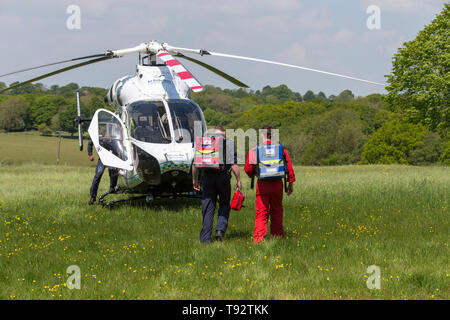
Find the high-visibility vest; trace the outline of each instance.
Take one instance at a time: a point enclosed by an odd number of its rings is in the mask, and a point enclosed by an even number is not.
[[[225,145],[226,143],[224,137],[220,135],[211,135],[209,136],[199,137],[198,135],[196,138],[195,149],[194,166],[197,168],[202,169],[223,170],[225,166],[225,161],[224,163],[225,155]]]
[[[286,166],[283,148],[281,144],[263,144],[258,146],[256,150],[257,155],[257,159],[256,174],[259,179],[281,179],[285,177],[286,173]]]

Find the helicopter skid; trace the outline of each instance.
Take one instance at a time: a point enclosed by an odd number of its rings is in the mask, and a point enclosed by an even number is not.
[[[139,195],[121,199],[105,202],[106,195],[115,194],[122,194],[127,190],[119,188],[112,192],[108,192],[102,195],[99,199],[99,205],[110,208],[118,203],[127,202],[132,202],[132,201],[145,199],[146,203],[151,204],[156,197],[158,199],[167,198],[173,199],[178,198],[185,198],[200,199],[202,194],[193,192],[185,193],[174,193],[160,194],[155,197],[151,193]]]

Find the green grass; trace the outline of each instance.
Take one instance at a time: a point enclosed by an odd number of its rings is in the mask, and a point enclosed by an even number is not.
[[[49,137],[40,136],[37,132],[24,132],[0,133],[0,164],[7,165],[14,165],[28,163],[53,164],[57,164],[58,146],[59,138],[55,136]],[[77,136],[63,135],[61,142],[60,159],[59,163],[62,165],[85,166],[95,166],[95,163],[91,163],[88,159],[87,154],[87,139],[84,140],[84,151],[80,153],[79,149]]]
[[[261,245],[253,245],[251,237],[254,225],[254,191],[249,189],[249,180],[245,178],[246,207],[240,212],[232,211],[225,242],[201,245],[198,240],[201,224],[200,202],[195,200],[159,201],[150,206],[139,204],[118,206],[112,210],[87,204],[94,169],[90,167],[27,163],[19,165],[0,165],[0,299],[449,299],[449,217],[450,167],[367,166],[323,167],[296,167],[297,180],[293,196],[285,198],[284,222],[286,235],[283,239],[270,239]],[[366,270],[372,264],[381,268],[381,290],[369,290],[366,285]],[[65,286],[68,276],[66,269],[71,265],[80,266],[82,276],[80,290],[68,290]],[[99,191],[106,191],[109,182],[106,174]]]

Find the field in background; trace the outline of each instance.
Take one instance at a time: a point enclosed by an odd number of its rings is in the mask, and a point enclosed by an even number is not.
[[[448,254],[449,224],[450,167],[366,166],[324,167],[296,167],[297,182],[293,196],[285,198],[285,239],[270,239],[261,245],[253,245],[251,235],[254,224],[254,191],[249,189],[249,180],[245,179],[246,206],[241,212],[232,212],[225,242],[201,245],[198,240],[201,223],[200,202],[195,200],[159,201],[150,206],[139,204],[118,206],[112,210],[87,205],[89,188],[93,173],[92,167],[34,164],[0,165],[0,299],[383,299],[450,299]],[[66,269],[71,265],[80,266],[82,278],[80,291],[66,289]],[[381,290],[369,290],[366,285],[369,265],[378,265],[381,270]],[[88,164],[85,153],[79,152],[73,139],[73,152],[80,155],[80,164]],[[106,191],[108,181],[106,174],[99,192]],[[1,140],[1,158],[5,148]]]
[[[5,165],[13,165],[28,163],[51,164],[57,164],[58,146],[59,138],[55,136],[49,137],[45,136],[41,136],[35,131],[28,132],[0,133],[0,164]],[[61,143],[60,158],[59,165],[86,166],[95,166],[96,162],[93,163],[88,160],[87,151],[87,146],[88,140],[84,138],[84,147],[83,152],[79,152],[78,139],[77,134],[72,137],[68,134],[64,134]]]

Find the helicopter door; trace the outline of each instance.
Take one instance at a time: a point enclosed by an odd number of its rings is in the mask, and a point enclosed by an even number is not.
[[[95,113],[91,121],[88,131],[92,141],[101,160],[105,166],[114,167],[127,170],[133,170],[132,159],[129,144],[129,138],[125,127],[123,123],[116,115],[109,111],[104,109],[98,109]]]

